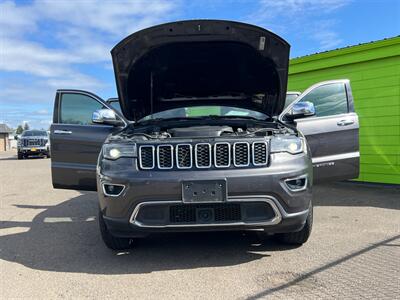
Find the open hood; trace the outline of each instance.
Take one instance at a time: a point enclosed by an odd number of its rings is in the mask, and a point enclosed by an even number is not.
[[[126,118],[133,121],[138,120],[148,115],[169,109],[190,106],[219,105],[250,109],[275,117],[283,110],[286,95],[290,44],[278,36],[262,28],[247,24],[229,21],[211,20],[194,20],[163,24],[139,31],[127,37],[111,50],[120,104]]]

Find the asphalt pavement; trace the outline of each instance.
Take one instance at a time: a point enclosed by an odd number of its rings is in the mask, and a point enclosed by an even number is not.
[[[314,187],[314,228],[310,240],[301,247],[284,246],[271,239],[261,240],[255,232],[191,233],[155,235],[141,241],[130,251],[114,252],[106,248],[100,238],[96,216],[98,208],[96,193],[52,189],[51,181],[50,160],[41,158],[24,160],[17,160],[14,152],[0,154],[0,288],[1,298],[115,298],[162,299],[256,299],[260,298],[277,299],[398,299],[400,292],[400,186],[389,186],[343,182]]]

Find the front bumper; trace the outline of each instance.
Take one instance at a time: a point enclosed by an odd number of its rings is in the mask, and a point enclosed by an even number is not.
[[[140,236],[155,232],[224,230],[261,229],[270,232],[287,232],[301,230],[306,220],[311,199],[312,169],[310,160],[305,154],[295,155],[285,153],[271,154],[270,166],[258,168],[215,170],[201,170],[138,171],[135,159],[124,158],[112,162],[100,159],[99,163],[97,181],[99,194],[100,208],[108,228],[113,235],[120,236]],[[228,204],[237,203],[241,204],[242,216],[247,214],[242,204],[247,203],[266,203],[273,213],[255,221],[242,219],[224,222],[198,222],[183,224],[177,224],[169,222],[169,216],[170,206],[175,205],[188,206],[182,199],[182,181],[193,180],[222,180],[226,180],[228,189],[228,197],[224,203]],[[142,208],[153,205],[164,205],[167,218],[165,223],[152,224],[138,219],[138,215]],[[296,191],[291,191],[284,182],[288,179],[300,177],[307,176],[306,188]],[[124,185],[124,191],[118,196],[113,198],[104,194],[103,183],[108,183]],[[127,164],[133,168],[126,168]]]
[[[49,152],[49,148],[46,146],[40,146],[34,147],[36,146],[33,146],[29,147],[20,147],[18,148],[18,152],[23,154],[32,156],[33,155],[47,155]]]

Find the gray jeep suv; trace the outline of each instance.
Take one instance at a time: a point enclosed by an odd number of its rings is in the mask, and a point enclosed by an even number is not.
[[[308,89],[284,110],[288,75],[289,44],[278,36],[262,28],[237,22],[210,20],[200,20],[169,23],[149,28],[130,35],[111,50],[121,112],[113,109],[111,105],[92,93],[75,90],[58,90],[56,94],[53,123],[51,128],[52,173],[53,187],[58,188],[97,191],[99,199],[99,224],[104,243],[112,249],[127,249],[135,239],[155,232],[258,229],[277,236],[283,242],[301,244],[308,240],[312,225],[312,184],[322,181],[357,178],[359,165],[358,138],[358,118],[354,111],[351,89],[348,80],[337,80],[320,83]]]

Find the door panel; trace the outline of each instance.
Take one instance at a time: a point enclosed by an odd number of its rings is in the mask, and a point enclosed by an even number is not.
[[[349,114],[320,118],[299,119],[297,122],[297,128],[305,135],[311,150],[314,175],[314,183],[329,181],[358,178],[359,162],[358,133],[358,116],[354,113]],[[353,121],[352,125],[342,126],[336,124],[344,119]]]
[[[329,181],[350,179],[357,178],[359,174],[359,127],[358,116],[354,111],[354,107],[350,84],[348,80],[335,80],[316,84],[308,89],[292,104],[303,101],[307,101],[312,102],[315,106],[316,112],[315,116],[296,120],[296,126],[305,136],[310,147],[314,172],[314,183]],[[285,113],[291,108],[289,107],[284,113]]]
[[[56,97],[55,110],[53,123],[50,130],[52,170],[53,187],[56,188],[96,191],[96,171],[97,159],[103,143],[107,136],[111,133],[122,128],[105,125],[91,124],[91,115],[94,110],[102,108],[107,105],[101,99],[94,95],[83,91],[58,91]]]

